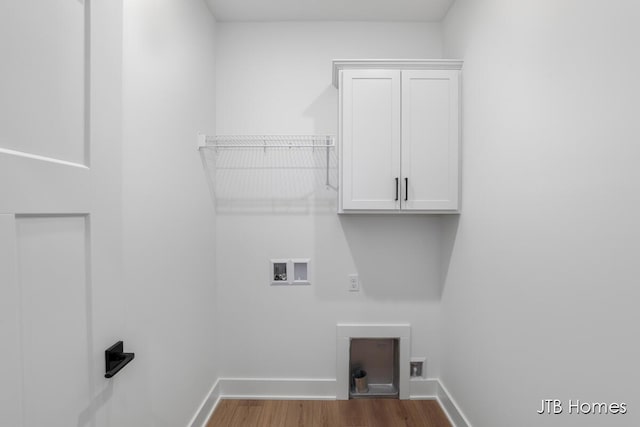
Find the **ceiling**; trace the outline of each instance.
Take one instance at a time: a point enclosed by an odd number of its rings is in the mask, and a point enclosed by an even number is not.
[[[218,21],[440,21],[444,16],[454,0],[206,0]]]

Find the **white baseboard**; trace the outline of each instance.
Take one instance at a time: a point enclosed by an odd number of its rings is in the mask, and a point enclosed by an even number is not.
[[[268,399],[287,400],[335,400],[337,380],[333,379],[311,379],[251,378],[219,378],[213,386],[189,424],[188,427],[205,427],[207,421],[222,398],[235,399],[249,399],[264,400]],[[424,399],[437,400],[449,418],[454,427],[472,427],[469,423],[454,400],[439,379],[410,380],[410,399],[417,400]]]
[[[333,400],[337,397],[335,393],[336,387],[336,379],[300,379],[296,378],[292,379],[270,378],[220,378],[219,381],[221,385],[221,395],[226,398],[259,399],[276,399],[289,400],[293,399],[308,400]]]
[[[410,389],[410,400],[435,400],[437,397],[438,388],[439,384],[437,379],[412,379],[409,381]]]
[[[437,380],[438,389],[437,392],[437,399],[450,420],[454,427],[472,427],[471,425],[464,415],[455,401],[440,380]]]
[[[212,387],[188,425],[190,427],[205,427],[208,420],[218,404],[221,398],[220,391],[220,382],[218,379]]]

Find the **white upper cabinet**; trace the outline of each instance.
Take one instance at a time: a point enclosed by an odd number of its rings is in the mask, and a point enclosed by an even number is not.
[[[339,136],[340,158],[339,213],[457,213],[459,209],[459,152],[460,140],[459,87],[461,61],[334,61],[334,81],[339,88]]]

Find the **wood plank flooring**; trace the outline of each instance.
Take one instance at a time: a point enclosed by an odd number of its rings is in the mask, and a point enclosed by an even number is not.
[[[207,424],[207,427],[399,427],[452,427],[437,401],[433,400],[362,399],[323,401],[299,400],[221,400]]]

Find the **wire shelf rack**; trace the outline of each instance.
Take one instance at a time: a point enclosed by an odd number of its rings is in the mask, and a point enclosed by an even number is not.
[[[298,208],[303,211],[312,207],[318,209],[333,205],[334,199],[326,190],[337,190],[337,160],[336,139],[335,135],[218,135],[214,136],[199,134],[198,139],[198,149],[207,173],[208,183],[218,212],[253,212],[257,210],[295,212]]]
[[[268,149],[272,148],[287,149],[301,148],[322,149],[329,149],[335,147],[335,136],[331,135],[218,135],[214,136],[202,135],[198,135],[198,148],[229,149]]]

